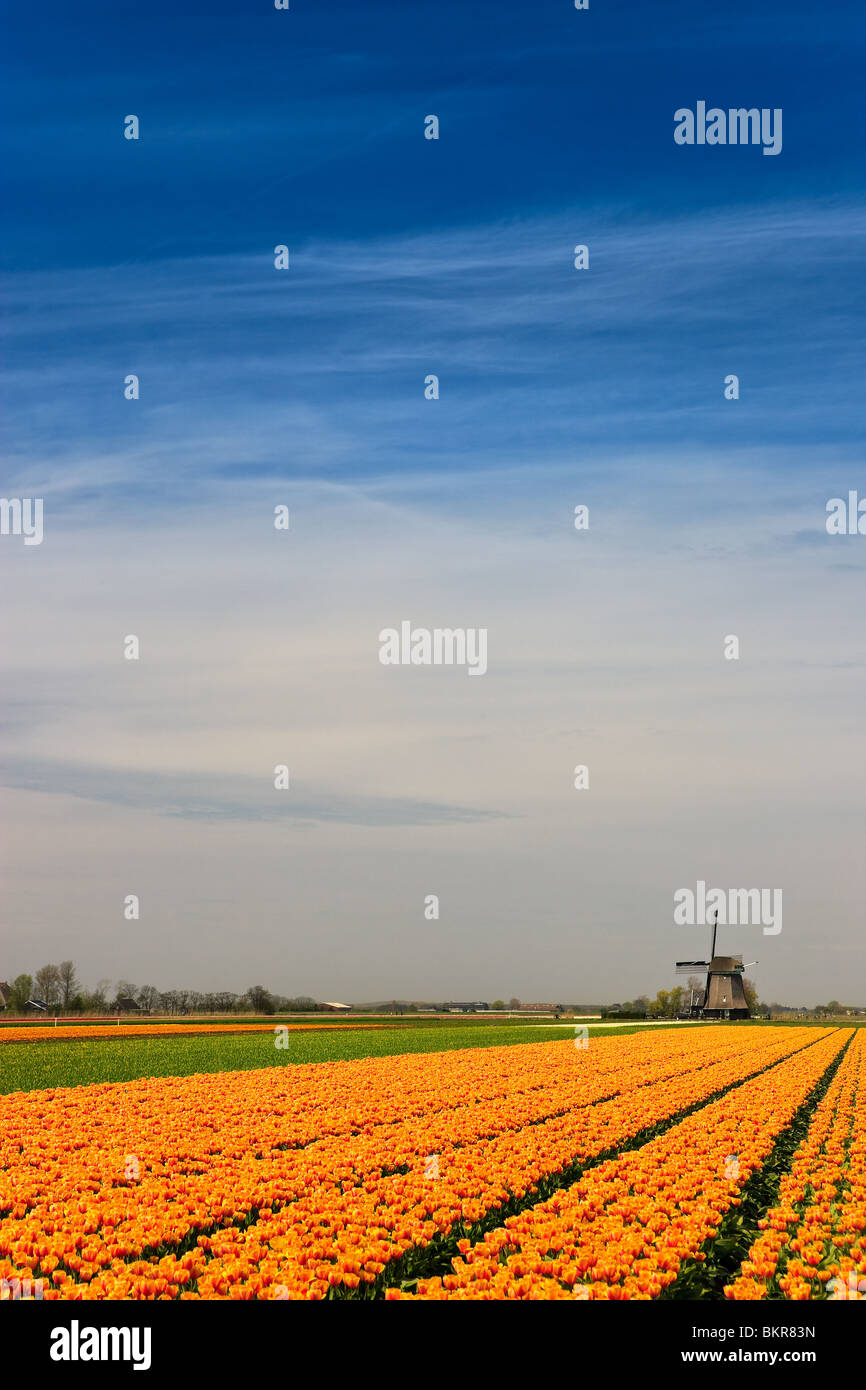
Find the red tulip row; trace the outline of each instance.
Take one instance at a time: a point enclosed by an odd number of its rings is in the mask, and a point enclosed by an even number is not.
[[[255,1033],[274,1034],[274,1024],[192,1022],[185,1024],[146,1022],[131,1024],[121,1023],[115,1024],[79,1025],[50,1025],[0,1026],[0,1044],[45,1042],[60,1043],[70,1040],[136,1038],[182,1035],[190,1036]],[[381,1028],[388,1025],[372,1023],[292,1023],[283,1025],[289,1032],[342,1029],[352,1031]]]

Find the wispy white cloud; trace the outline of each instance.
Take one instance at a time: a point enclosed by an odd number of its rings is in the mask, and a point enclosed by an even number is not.
[[[761,983],[764,993],[801,992],[797,954],[820,913],[832,915],[836,951],[852,951],[861,911],[847,863],[858,855],[864,664],[852,580],[865,563],[856,538],[827,537],[824,501],[859,482],[850,399],[853,356],[827,348],[847,321],[845,268],[858,259],[863,213],[829,204],[639,224],[624,210],[577,208],[573,216],[363,244],[302,245],[285,281],[260,256],[33,277],[12,288],[9,336],[12,451],[4,492],[45,496],[45,543],[33,548],[3,537],[6,719],[0,729],[10,830],[7,906],[24,932],[9,970],[31,966],[30,951],[67,956],[72,933],[84,972],[164,977],[167,946],[194,983],[216,986],[272,959],[275,935],[306,967],[303,987],[330,995],[399,992],[449,992],[455,951],[469,993],[538,991],[573,964],[574,931],[623,942],[623,997],[659,978],[659,950],[682,954],[667,917],[673,887],[701,878],[785,886],[787,932]],[[491,669],[481,681],[454,671],[387,670],[377,663],[379,630],[407,618],[422,625],[487,626]],[[585,950],[577,994],[611,994],[609,950]],[[146,884],[148,928],[117,942],[117,903]],[[423,895],[441,891],[449,910],[421,946]],[[298,795],[275,803],[275,764],[289,764]],[[569,268],[572,245],[598,245],[589,277]],[[720,378],[743,363],[741,401],[723,402]],[[122,375],[141,372],[142,401],[122,401]],[[571,787],[576,762],[591,766],[589,802]],[[423,401],[425,371],[441,373],[442,400]],[[742,661],[722,661],[726,633],[741,635]],[[141,662],[122,660],[124,634],[141,637]],[[273,531],[275,504],[291,507],[292,531]],[[575,503],[591,506],[590,531],[573,531]],[[779,289],[800,267],[800,296]],[[507,947],[510,973],[489,973]],[[216,926],[203,901],[221,900]]]
[[[860,208],[828,202],[647,220],[624,208],[577,206],[567,215],[458,230],[432,227],[427,235],[293,246],[293,268],[283,276],[272,268],[270,246],[253,255],[89,270],[47,271],[15,278],[8,293],[6,395],[9,407],[12,477],[43,479],[71,502],[74,487],[163,489],[169,476],[186,484],[259,473],[350,478],[553,461],[568,449],[602,453],[629,445],[714,447],[723,438],[732,452],[755,442],[841,444],[856,435],[854,384],[862,378],[862,355],[849,328],[866,218]],[[590,272],[571,269],[571,248],[579,241],[591,245]],[[123,377],[133,371],[141,377],[141,401],[122,399]],[[422,382],[429,371],[441,376],[441,400],[425,402]],[[730,371],[741,378],[741,400],[725,402],[722,382]]]

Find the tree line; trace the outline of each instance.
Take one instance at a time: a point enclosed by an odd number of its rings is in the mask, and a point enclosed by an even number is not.
[[[251,986],[242,993],[228,991],[206,992],[185,989],[162,991],[151,985],[137,986],[130,981],[101,979],[94,990],[82,989],[72,960],[43,966],[32,976],[23,972],[5,990],[7,1014],[25,1014],[35,1001],[49,1014],[94,1015],[133,1011],[149,1014],[178,1015],[188,1013],[254,1013],[267,1015],[284,1012],[316,1012],[324,1007],[309,996],[288,997],[273,993],[260,984]],[[649,1017],[673,1018],[687,1009],[691,990],[703,990],[704,981],[690,976],[687,985],[659,991],[653,1001],[646,994],[612,1007],[616,1012],[644,1014]],[[754,983],[745,976],[742,985],[751,1014],[795,1012],[794,1006],[760,1003]],[[827,1018],[847,1011],[836,999],[824,1005],[799,1006],[800,1011]],[[497,999],[490,1006],[493,1011],[522,1009],[521,1000],[513,996],[507,1004]],[[415,1004],[402,1004],[399,1011],[416,1012]],[[556,1005],[556,1009],[580,1009],[578,1005]]]
[[[136,1011],[149,1014],[220,1013],[253,1012],[262,1014],[317,1011],[321,1006],[310,996],[287,997],[272,993],[260,985],[253,985],[242,993],[228,991],[204,992],[183,989],[162,991],[151,985],[138,986],[127,980],[111,981],[103,978],[92,991],[81,987],[73,961],[44,965],[32,975],[23,972],[10,984],[6,998],[5,1013],[24,1014],[35,1004],[51,1015],[94,1015]]]
[[[647,995],[640,995],[634,1000],[615,1007],[623,1013],[631,1012],[659,1018],[674,1018],[688,1009],[692,991],[703,993],[705,982],[697,976],[689,976],[686,986],[676,986],[670,990],[660,989],[653,1001]],[[751,1014],[768,1012],[768,1006],[759,1003],[757,990],[753,981],[744,976],[742,982],[747,1005]]]

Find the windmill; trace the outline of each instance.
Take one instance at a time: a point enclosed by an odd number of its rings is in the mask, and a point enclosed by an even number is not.
[[[698,971],[706,971],[706,984],[703,990],[692,990],[688,1008],[689,1017],[705,1019],[716,1018],[748,1018],[750,1013],[743,986],[744,970],[758,961],[743,963],[741,956],[716,956],[716,943],[718,924],[718,910],[712,923],[709,958],[705,961],[681,961],[676,963],[677,974],[693,974]]]

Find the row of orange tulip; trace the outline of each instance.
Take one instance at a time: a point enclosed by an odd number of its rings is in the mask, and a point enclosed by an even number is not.
[[[159,1080],[22,1094],[0,1101],[5,1116],[0,1131],[0,1209],[7,1217],[0,1232],[0,1252],[30,1263],[71,1259],[56,1275],[75,1278],[76,1266],[100,1268],[110,1258],[127,1258],[150,1246],[171,1244],[222,1221],[229,1223],[270,1201],[288,1201],[317,1181],[312,1152],[296,1152],[319,1141],[339,1140],[337,1157],[349,1158],[347,1177],[358,1171],[360,1139],[347,1148],[349,1134],[374,1135],[377,1127],[484,1100],[495,1105],[506,1096],[533,1096],[544,1108],[575,1101],[574,1091],[558,1098],[557,1083],[586,1081],[587,1069],[574,1067],[572,1054],[560,1048],[555,1059],[534,1048],[453,1054],[435,1060],[419,1055],[384,1061],[297,1067],[276,1076],[270,1072]],[[634,1058],[638,1070],[648,1062],[632,1043],[619,1047],[607,1038],[594,1052],[593,1082],[603,1077],[603,1092],[616,1091]],[[262,1198],[260,1182],[280,1165],[285,1181],[281,1191]],[[82,1222],[85,1235],[100,1234],[80,1257]],[[336,1157],[326,1153],[320,1167],[323,1180]],[[237,1206],[244,1193],[247,1208]]]
[[[158,1079],[7,1097],[0,1139],[0,1265],[48,1276],[66,1297],[168,1297],[199,1279],[198,1297],[321,1296],[336,1281],[348,1286],[374,1281],[387,1261],[530,1190],[545,1174],[566,1169],[576,1156],[593,1156],[789,1053],[813,1036],[808,1030],[715,1028],[704,1031],[598,1039],[584,1052],[566,1043],[409,1056],[202,1077]],[[172,1249],[162,1260],[141,1258],[150,1249]],[[200,1249],[177,1252],[201,1231]],[[257,1216],[246,1232],[238,1226]]]
[[[391,1125],[347,1145],[345,1140],[329,1144],[330,1157],[316,1144],[300,1155],[294,1201],[271,1188],[258,1220],[242,1231],[238,1209],[229,1228],[199,1237],[199,1251],[186,1254],[181,1262],[137,1262],[134,1268],[114,1260],[101,1276],[90,1260],[78,1276],[90,1282],[86,1297],[141,1297],[161,1277],[192,1286],[185,1296],[212,1298],[319,1298],[339,1284],[348,1290],[374,1283],[388,1264],[476,1221],[512,1198],[525,1196],[548,1174],[568,1169],[576,1157],[592,1158],[801,1047],[810,1035],[804,1030],[754,1034],[735,1029],[709,1030],[691,1038],[688,1059],[670,1034],[649,1047],[647,1039],[628,1040],[640,1063],[611,1077],[596,1077],[596,1059],[563,1043],[525,1048],[536,1068],[537,1088],[522,1098],[507,1087],[497,1105],[451,1107],[409,1123]],[[542,1084],[552,1066],[571,1074],[567,1087]],[[65,1297],[80,1297],[81,1289],[65,1288]],[[311,1173],[310,1158],[318,1159],[318,1171]]]
[[[850,1036],[838,1030],[821,1038],[767,1072],[747,1082],[641,1148],[609,1160],[548,1200],[512,1217],[453,1261],[453,1275],[419,1282],[416,1298],[431,1300],[521,1299],[648,1300],[656,1297],[675,1280],[685,1259],[702,1259],[701,1245],[716,1234],[726,1212],[739,1202],[739,1192],[752,1173],[762,1165],[775,1142]],[[394,1289],[389,1297],[407,1296]]]
[[[460,1052],[294,1067],[290,1070],[222,1073],[202,1077],[154,1079],[12,1095],[3,1100],[4,1123],[0,1131],[0,1207],[27,1210],[33,1201],[70,1199],[123,1179],[128,1155],[137,1157],[142,1185],[159,1176],[163,1163],[196,1173],[228,1153],[241,1158],[255,1130],[255,1147],[271,1150],[297,1149],[332,1136],[373,1133],[373,1128],[468,1108],[475,1118],[491,1116],[478,1102],[530,1106],[517,1119],[534,1120],[693,1068],[708,1056],[720,1058],[747,1050],[745,1036],[733,1029],[711,1034],[704,1049],[682,1043],[665,1046],[660,1035],[646,1043],[636,1038],[598,1040],[589,1056],[559,1045]],[[81,1162],[70,1165],[67,1155],[73,1150],[81,1154]],[[32,1136],[37,1133],[39,1162],[34,1162]],[[58,1160],[56,1171],[46,1174],[53,1156]]]
[[[296,1152],[319,1141],[354,1136],[355,1172],[360,1170],[362,1144],[375,1167],[376,1149],[370,1142],[391,1132],[377,1128],[450,1113],[458,1120],[461,1109],[494,1125],[506,1096],[511,1106],[506,1123],[519,1111],[531,1120],[658,1079],[658,1075],[694,1066],[683,1043],[666,1049],[658,1037],[645,1047],[637,1039],[603,1039],[593,1048],[591,1066],[581,1054],[560,1045],[458,1052],[433,1057],[421,1055],[184,1078],[143,1079],[134,1082],[15,1094],[2,1099],[3,1123],[0,1127],[0,1211],[15,1219],[28,1215],[63,1227],[64,1207],[135,1181],[127,1200],[156,1206],[171,1200],[171,1183],[179,1176],[213,1179],[226,1158],[232,1166],[248,1154],[257,1175],[280,1164],[308,1169],[314,1152]],[[719,1054],[744,1045],[728,1030],[712,1040]],[[0,1239],[10,1240],[12,1228],[6,1220]]]
[[[763,1233],[756,1239],[736,1281],[724,1290],[729,1299],[761,1300],[771,1292],[792,1300],[866,1298],[866,1031],[860,1029],[855,1036],[794,1157],[791,1172],[782,1177],[777,1203],[758,1224]]]
[[[416,1159],[407,1173],[388,1174],[328,1195],[321,1193],[261,1219],[245,1231],[229,1230],[200,1241],[214,1258],[198,1279],[198,1296],[317,1298],[338,1285],[350,1290],[373,1282],[395,1261],[477,1222],[513,1198],[524,1198],[547,1174],[565,1171],[576,1159],[592,1159],[734,1081],[767,1060],[763,1049],[756,1053],[752,1039],[751,1055],[709,1065],[670,1077],[534,1125],[515,1124],[514,1129],[474,1142],[465,1134],[436,1156],[435,1166]],[[790,1038],[780,1044],[790,1050]]]

